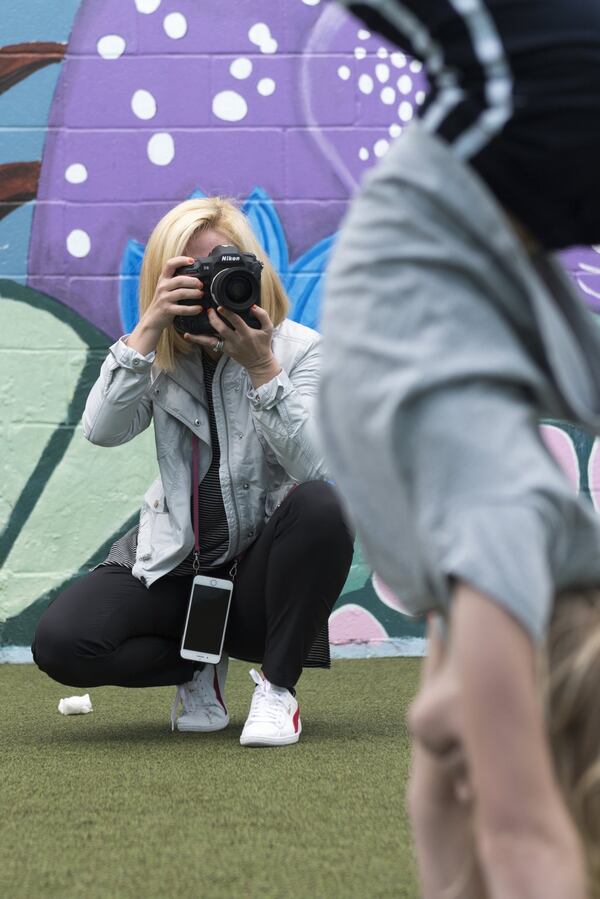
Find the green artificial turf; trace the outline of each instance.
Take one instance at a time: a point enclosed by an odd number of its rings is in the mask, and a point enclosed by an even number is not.
[[[334,661],[332,671],[306,670],[297,688],[304,730],[297,746],[260,749],[241,748],[238,738],[248,710],[252,687],[246,663],[232,662],[226,690],[232,724],[219,734],[187,734],[170,731],[169,711],[174,689],[73,688],[57,684],[32,665],[0,665],[0,895],[5,899],[59,899],[209,897],[213,899],[301,897],[395,897],[418,897],[404,798],[410,756],[405,710],[416,690],[419,661],[410,659]],[[61,697],[90,692],[94,711],[88,715],[62,716],[56,708]]]

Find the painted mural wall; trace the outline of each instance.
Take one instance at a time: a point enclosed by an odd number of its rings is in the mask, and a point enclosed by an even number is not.
[[[112,542],[135,522],[146,486],[156,475],[153,438],[149,430],[128,445],[107,450],[84,441],[80,422],[85,400],[109,345],[138,322],[137,284],[145,243],[156,221],[182,198],[220,193],[239,199],[290,293],[293,319],[318,329],[324,270],[347,203],[365,173],[401,134],[425,98],[427,87],[419,62],[369,32],[335,5],[314,0],[3,0],[0,38],[0,413],[2,417],[2,475],[0,485],[0,648],[29,645],[38,616],[59,590],[104,558]],[[420,650],[422,627],[399,614],[376,590],[357,546],[353,566],[331,621],[332,642],[379,651]],[[548,422],[543,434],[575,486],[595,502],[600,488],[600,459],[591,437],[565,424]],[[600,248],[581,248],[564,255],[564,262],[594,310],[600,311]]]

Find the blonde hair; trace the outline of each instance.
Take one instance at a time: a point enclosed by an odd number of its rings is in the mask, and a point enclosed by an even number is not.
[[[186,200],[168,212],[156,225],[147,243],[141,270],[139,291],[140,319],[150,306],[165,262],[170,258],[186,254],[185,249],[191,239],[197,234],[207,230],[217,230],[224,234],[232,244],[242,251],[254,253],[264,264],[261,279],[261,304],[276,327],[284,320],[289,310],[289,303],[279,277],[257,240],[248,219],[233,200],[219,197]],[[169,325],[163,330],[157,346],[156,362],[159,367],[169,371],[174,369],[176,352],[189,353],[194,349],[195,344],[188,344],[173,326]]]
[[[589,589],[560,594],[555,605],[547,642],[547,662],[546,695],[549,733],[559,785],[582,841],[587,861],[590,881],[590,895],[595,899],[600,896],[600,710],[598,698],[600,686],[600,590]]]

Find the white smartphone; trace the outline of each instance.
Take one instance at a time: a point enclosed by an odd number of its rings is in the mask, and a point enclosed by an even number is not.
[[[194,577],[183,634],[180,652],[182,658],[215,664],[220,662],[233,589],[233,581],[198,575]]]

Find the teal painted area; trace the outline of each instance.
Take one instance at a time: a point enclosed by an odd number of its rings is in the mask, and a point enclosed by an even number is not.
[[[90,351],[80,375],[75,391],[63,421],[57,423],[56,429],[43,449],[37,462],[15,504],[1,535],[0,550],[0,565],[3,565],[18,538],[25,527],[32,512],[52,475],[63,459],[72,440],[85,406],[85,400],[96,379],[100,361],[95,353]]]
[[[0,26],[0,43],[4,45],[27,42],[34,40],[47,41],[67,41],[70,33],[75,14],[81,4],[81,0],[29,0],[25,3],[21,0],[2,0]]]
[[[2,129],[0,144],[0,163],[41,160],[49,112],[60,71],[60,64],[52,64],[28,76],[0,96],[0,121]],[[3,0],[1,7],[0,30],[0,46],[34,42],[52,42],[67,43],[75,15],[82,0],[30,0],[25,4],[19,0]]]
[[[0,95],[0,163],[41,161],[45,138],[45,129],[60,70],[60,64],[51,64],[29,76]],[[37,41],[67,43],[75,15],[82,0],[30,0],[25,4],[20,0],[2,0],[0,16],[0,47]],[[29,241],[34,204],[27,204],[0,220],[0,276],[22,281],[26,279]]]
[[[44,127],[32,128],[26,130],[12,129],[7,129],[0,131],[0,164],[15,162],[41,161],[46,132]],[[46,117],[49,111],[46,110]]]
[[[28,245],[34,206],[33,202],[17,208],[7,216],[0,220],[0,276],[12,279],[26,277],[27,265]]]
[[[95,326],[84,319],[75,311],[54,298],[29,288],[24,288],[19,285],[15,285],[11,280],[0,280],[0,300],[4,297],[38,308],[42,308],[67,325],[88,345],[90,349],[104,350],[112,341],[110,337]]]
[[[137,512],[119,527],[111,537],[100,546],[88,560],[68,579],[56,587],[41,596],[21,613],[0,624],[0,646],[30,646],[39,619],[43,612],[59,594],[80,577],[84,575],[97,564],[104,560],[115,540],[134,525],[139,520]]]
[[[566,422],[560,422],[561,429],[565,431],[572,440],[579,463],[580,473],[580,489],[581,495],[591,503],[591,486],[589,482],[588,467],[591,453],[594,446],[594,438],[592,435],[573,424]]]
[[[60,69],[60,64],[53,63],[31,74],[26,78],[14,85],[7,91],[0,95],[0,120],[3,129],[12,128],[42,128],[47,124],[49,111]],[[2,144],[10,144],[15,150],[14,161],[18,161],[26,158],[18,147],[22,132],[12,134],[4,132]],[[39,159],[41,153],[34,157]],[[6,146],[2,151],[6,154]]]
[[[152,430],[140,436],[135,444],[108,450],[88,444],[79,428],[83,407],[111,340],[72,309],[50,297],[7,280],[0,280],[0,418],[6,441],[1,462],[3,487],[0,493],[0,617],[7,625],[0,628],[0,643],[13,642],[27,646],[41,611],[63,587],[103,558],[117,535],[129,528],[138,514],[143,492],[155,476],[156,466]],[[93,471],[95,488],[90,492],[86,476]],[[28,353],[21,352],[24,345],[34,348]]]
[[[367,568],[368,577],[362,587],[356,590],[348,590],[347,583],[335,609],[340,608],[349,604],[356,604],[361,606],[377,618],[386,630],[389,638],[410,637],[424,637],[425,631],[425,619],[417,619],[403,615],[381,602],[371,585],[370,573]]]

